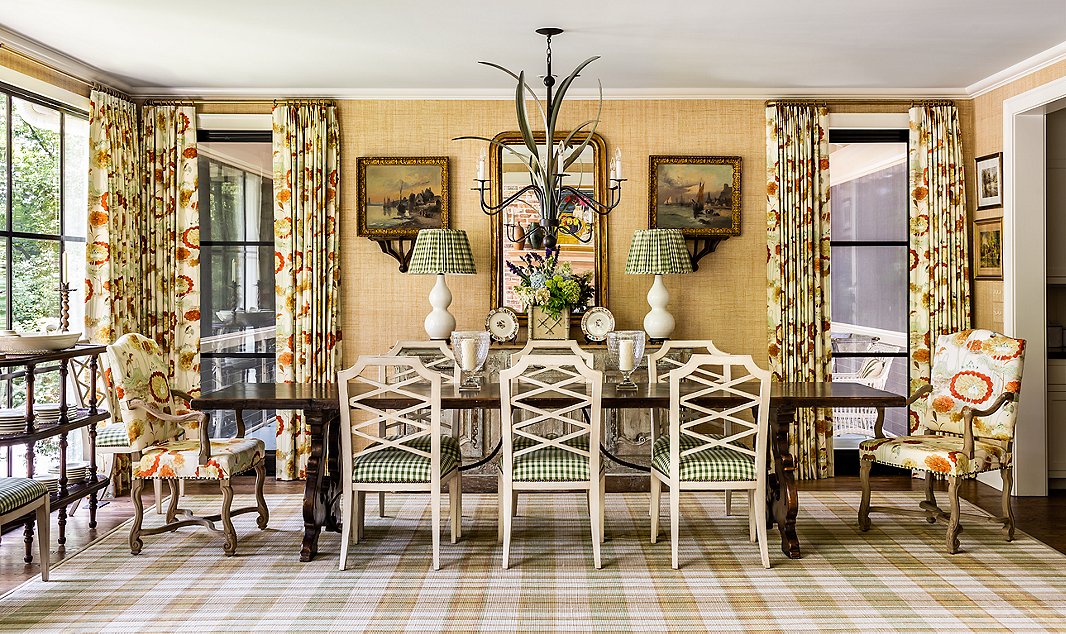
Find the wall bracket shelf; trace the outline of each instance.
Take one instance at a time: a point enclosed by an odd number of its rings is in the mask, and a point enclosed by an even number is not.
[[[717,236],[713,237],[704,237],[686,238],[686,242],[692,242],[692,250],[690,254],[692,268],[694,272],[699,270],[699,261],[707,255],[715,251],[720,243],[729,238],[729,236]]]
[[[398,263],[398,270],[402,273],[407,273],[415,242],[415,238],[369,238],[373,241],[377,243],[382,252],[395,259]]]

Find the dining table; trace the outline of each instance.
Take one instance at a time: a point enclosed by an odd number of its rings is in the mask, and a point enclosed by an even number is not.
[[[203,394],[193,400],[192,407],[200,411],[233,410],[240,416],[243,410],[282,409],[302,411],[310,436],[310,451],[307,464],[303,506],[304,533],[300,553],[300,561],[310,561],[317,555],[319,537],[323,529],[336,532],[340,530],[340,406],[337,385],[325,383],[241,383]],[[796,526],[799,503],[795,461],[790,449],[789,430],[795,423],[797,408],[863,407],[876,408],[901,407],[907,404],[904,396],[856,383],[832,382],[776,382],[772,384],[768,415],[770,432],[769,445],[773,466],[767,485],[768,522],[778,526],[782,552],[791,559],[800,558],[801,552]],[[617,384],[604,384],[601,405],[606,409],[669,408],[670,386],[664,383],[644,384],[633,390],[618,389]],[[499,409],[500,405],[500,385],[490,382],[477,391],[462,391],[455,385],[443,386],[441,393],[441,410]],[[375,405],[386,409],[412,406],[416,400],[392,394],[380,397]],[[722,394],[709,394],[693,400],[697,404],[710,407],[730,405],[735,398]],[[546,407],[562,397],[546,395],[538,397]],[[682,392],[698,388],[681,385]]]

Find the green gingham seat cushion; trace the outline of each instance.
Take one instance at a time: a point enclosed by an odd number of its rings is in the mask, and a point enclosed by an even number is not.
[[[4,515],[48,495],[48,492],[44,485],[31,478],[5,477],[0,479],[0,515]]]
[[[353,481],[367,483],[414,483],[429,482],[431,478],[430,467],[431,459],[400,449],[390,448],[355,457],[353,461]],[[441,436],[441,476],[443,477],[459,466],[461,459],[460,449],[456,440],[450,436]],[[402,444],[430,453],[432,440],[430,436],[422,436]]]
[[[547,447],[514,458],[512,480],[523,482],[552,482],[589,481],[589,460],[584,456],[557,447]],[[589,436],[585,435],[569,440],[564,444],[587,451],[589,447]],[[534,446],[537,442],[520,436],[514,439],[513,446],[516,451]],[[601,472],[606,465],[601,461]]]
[[[715,447],[680,457],[680,481],[750,481],[756,478],[755,457],[747,454],[722,447]],[[665,476],[670,477],[670,437],[665,435],[657,439],[653,447],[653,467]],[[689,435],[681,435],[679,444],[681,452],[700,446],[704,442]]]
[[[127,428],[125,423],[115,423],[98,430],[96,441],[97,448],[112,448],[129,447],[130,443]]]

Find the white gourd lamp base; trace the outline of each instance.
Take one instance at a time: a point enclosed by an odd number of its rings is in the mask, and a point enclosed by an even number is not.
[[[651,309],[643,319],[644,330],[653,341],[663,341],[668,339],[675,326],[675,318],[666,310],[669,300],[669,293],[662,279],[662,275],[657,273],[652,286],[647,295],[647,300]]]
[[[431,340],[445,340],[449,339],[456,326],[456,321],[454,317],[448,310],[453,298],[451,292],[446,284],[444,274],[437,274],[435,284],[429,295],[429,302],[433,308],[424,321],[424,327]]]

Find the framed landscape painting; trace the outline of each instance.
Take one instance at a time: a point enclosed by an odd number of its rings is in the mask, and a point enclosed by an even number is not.
[[[983,210],[1002,206],[1002,153],[997,153],[980,157],[975,160],[977,176],[976,182],[977,190],[977,210]]]
[[[741,158],[734,156],[649,156],[649,223],[651,228],[678,228],[687,237],[722,236],[740,235],[741,189]]]
[[[974,222],[973,243],[975,279],[982,279],[999,280],[1003,279],[1002,266],[1002,219],[995,219]]]
[[[403,158],[359,157],[357,161],[358,194],[357,219],[357,235],[370,238],[414,238],[422,228],[448,228],[450,200],[448,157]]]

